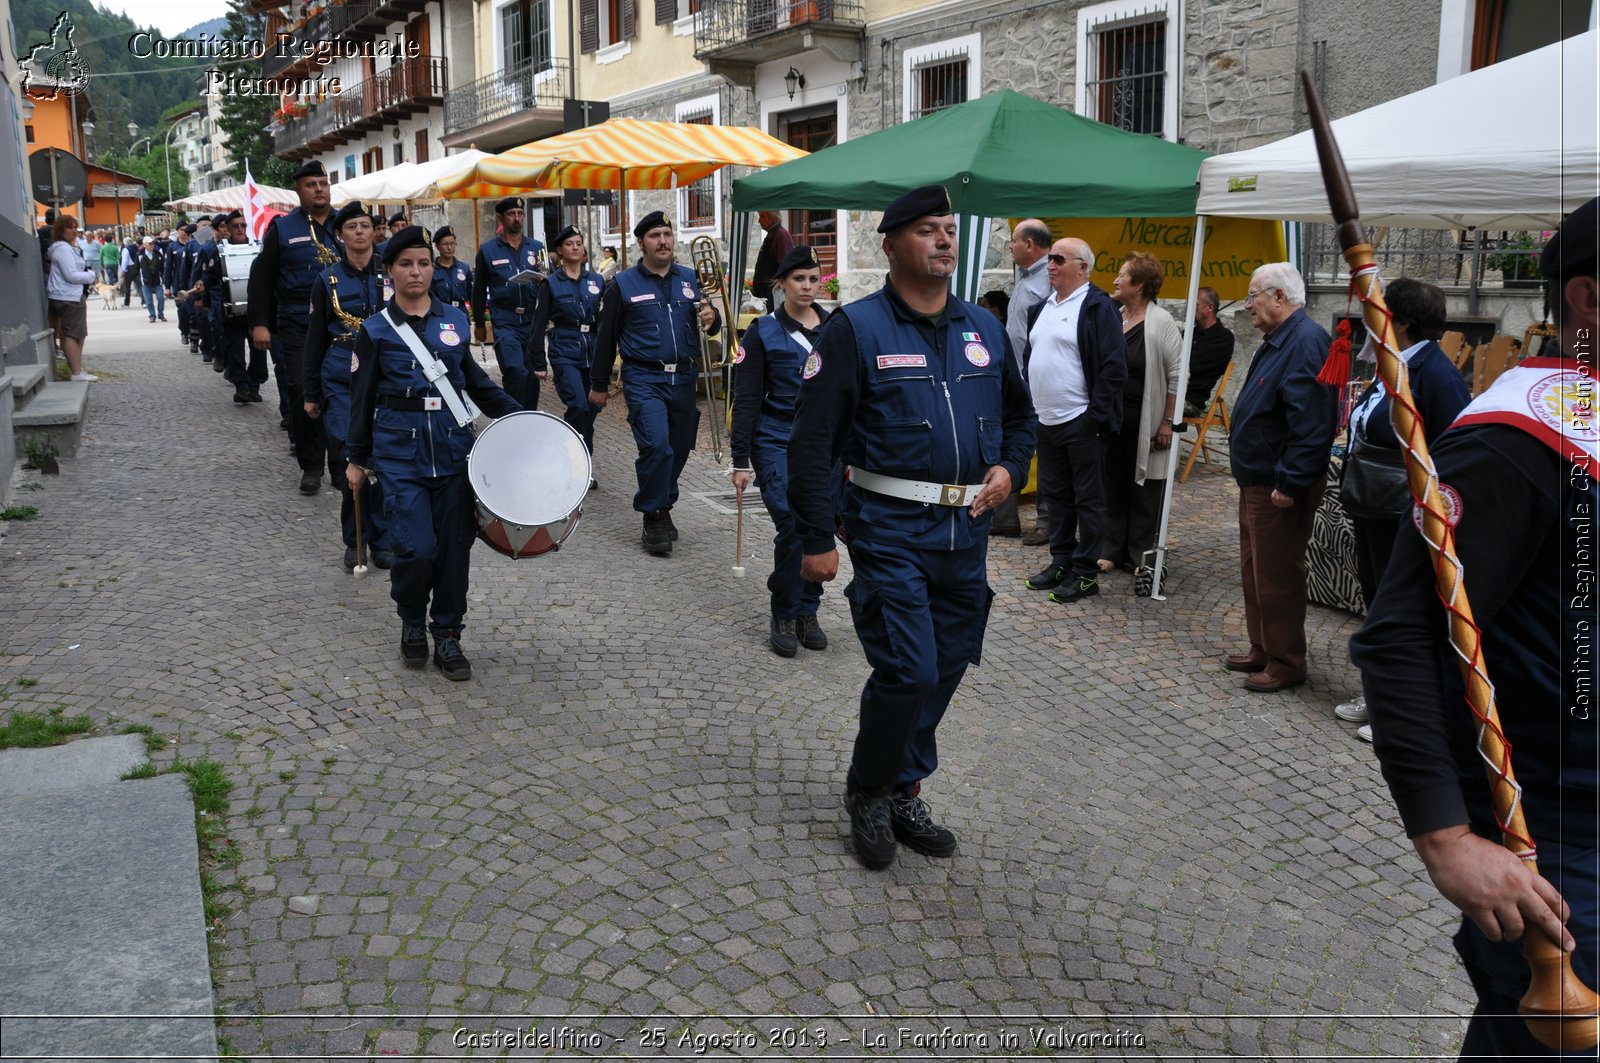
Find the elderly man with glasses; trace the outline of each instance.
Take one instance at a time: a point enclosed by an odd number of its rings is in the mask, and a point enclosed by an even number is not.
[[[1245,305],[1253,324],[1264,335],[1232,411],[1229,461],[1238,487],[1242,578],[1249,651],[1226,656],[1226,668],[1247,674],[1246,689],[1270,694],[1304,683],[1306,676],[1307,547],[1316,510],[1324,490],[1331,446],[1337,427],[1336,388],[1316,381],[1330,347],[1330,335],[1305,313],[1305,283],[1292,264],[1266,263],[1254,272]]]
[[[1119,310],[1106,292],[1088,280],[1095,257],[1085,241],[1069,237],[1055,242],[1046,258],[1052,295],[1029,312],[1024,365],[1037,416],[1038,494],[1047,511],[1051,559],[1046,567],[1025,582],[1030,590],[1048,590],[1051,602],[1070,603],[1099,593],[1098,564],[1105,520],[1104,440],[1120,428],[1127,368],[1126,348]]]

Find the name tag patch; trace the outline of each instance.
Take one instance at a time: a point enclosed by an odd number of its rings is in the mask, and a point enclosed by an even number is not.
[[[496,259],[491,261],[491,265],[510,265],[510,259]]]
[[[630,302],[637,303],[647,301],[653,301],[655,297],[654,293],[644,293],[631,297]]]
[[[983,343],[971,342],[965,346],[965,357],[973,366],[982,367],[989,365],[992,357]]]
[[[309,236],[293,237],[286,242],[291,245],[309,242],[313,239]]]
[[[882,369],[902,367],[926,367],[927,363],[926,356],[919,354],[896,354],[892,355],[879,355],[876,360],[878,369]]]

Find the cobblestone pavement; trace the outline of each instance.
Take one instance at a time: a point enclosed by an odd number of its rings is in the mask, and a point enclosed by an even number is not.
[[[888,872],[868,873],[851,859],[840,794],[865,666],[839,588],[829,586],[820,615],[833,647],[786,662],[766,650],[765,516],[746,512],[750,579],[731,580],[734,515],[707,450],[690,460],[676,517],[683,536],[669,560],[643,554],[631,494],[633,445],[618,401],[597,426],[597,493],[576,536],[556,555],[515,563],[478,546],[465,641],[476,675],[465,685],[401,668],[385,578],[347,576],[340,564],[334,492],[302,498],[273,403],[236,408],[222,379],[141,314],[92,309],[86,361],[105,378],[94,386],[82,454],[16,501],[39,506],[38,519],[4,526],[6,707],[49,706],[156,726],[178,756],[218,758],[236,782],[230,831],[246,859],[221,879],[230,908],[213,958],[221,1035],[249,1058],[671,1056],[707,1049],[743,1056],[1368,1058],[1454,1056],[1471,994],[1446,941],[1454,921],[1405,843],[1368,747],[1330,712],[1358,683],[1343,650],[1355,618],[1313,607],[1311,682],[1285,695],[1247,695],[1219,658],[1243,646],[1233,489],[1222,468],[1201,465],[1178,493],[1169,602],[1135,598],[1126,575],[1080,606],[1054,606],[1021,587],[1044,551],[992,539],[991,580],[998,591],[981,666],[970,670],[941,733],[942,765],[924,795],[961,837],[961,854],[940,862],[905,852]]]

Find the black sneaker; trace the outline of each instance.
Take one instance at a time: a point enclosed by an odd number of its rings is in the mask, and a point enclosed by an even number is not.
[[[897,840],[918,852],[931,857],[948,857],[957,853],[958,845],[955,834],[935,822],[927,805],[917,795],[898,797],[890,799],[893,835]]]
[[[846,789],[845,806],[850,819],[852,840],[857,859],[863,866],[873,870],[885,869],[893,862],[896,849],[895,832],[892,822],[892,801],[887,795],[877,796],[864,791]]]
[[[672,548],[672,539],[665,509],[644,514],[642,539],[645,551],[658,555],[670,555]]]
[[[428,661],[428,647],[426,627],[422,622],[403,622],[400,648],[404,664],[410,668],[423,668]]]
[[[828,647],[828,638],[820,627],[815,615],[797,617],[794,622],[796,631],[801,645],[810,650],[821,651]]]
[[[353,571],[357,567],[358,559],[357,551],[355,547],[347,547],[343,556],[343,563],[347,571]]]
[[[321,488],[321,480],[320,473],[316,470],[304,470],[299,485],[299,490],[302,495],[311,496],[318,494]]]
[[[1076,578],[1076,582],[1063,591],[1052,591],[1047,598],[1052,602],[1067,603],[1076,601],[1089,596],[1097,595],[1100,591],[1098,580],[1094,578],[1080,576]]]
[[[797,654],[799,643],[796,633],[796,619],[775,617],[771,618],[769,642],[773,651],[782,657],[793,658]]]
[[[465,681],[471,679],[471,663],[460,648],[459,633],[455,631],[442,631],[436,636],[433,660],[447,679],[454,681]]]
[[[248,392],[236,388],[233,397],[233,401],[237,404],[243,406],[249,404],[251,400]]]
[[[377,568],[381,570],[387,570],[391,568],[393,564],[393,555],[392,551],[375,548],[370,551],[370,559],[372,564]]]
[[[662,515],[671,541],[676,542],[679,538],[679,532],[672,520],[670,509],[662,511]]]
[[[1069,573],[1066,567],[1052,564],[1035,575],[1028,578],[1025,583],[1026,588],[1033,590],[1049,590],[1060,585],[1067,580]]]

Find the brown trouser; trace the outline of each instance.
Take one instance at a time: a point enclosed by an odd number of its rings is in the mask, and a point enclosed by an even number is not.
[[[1281,509],[1272,504],[1272,486],[1240,487],[1239,503],[1241,574],[1251,658],[1266,663],[1266,674],[1274,679],[1296,681],[1306,678],[1307,550],[1315,513],[1326,485],[1320,479],[1294,495],[1294,506]]]

